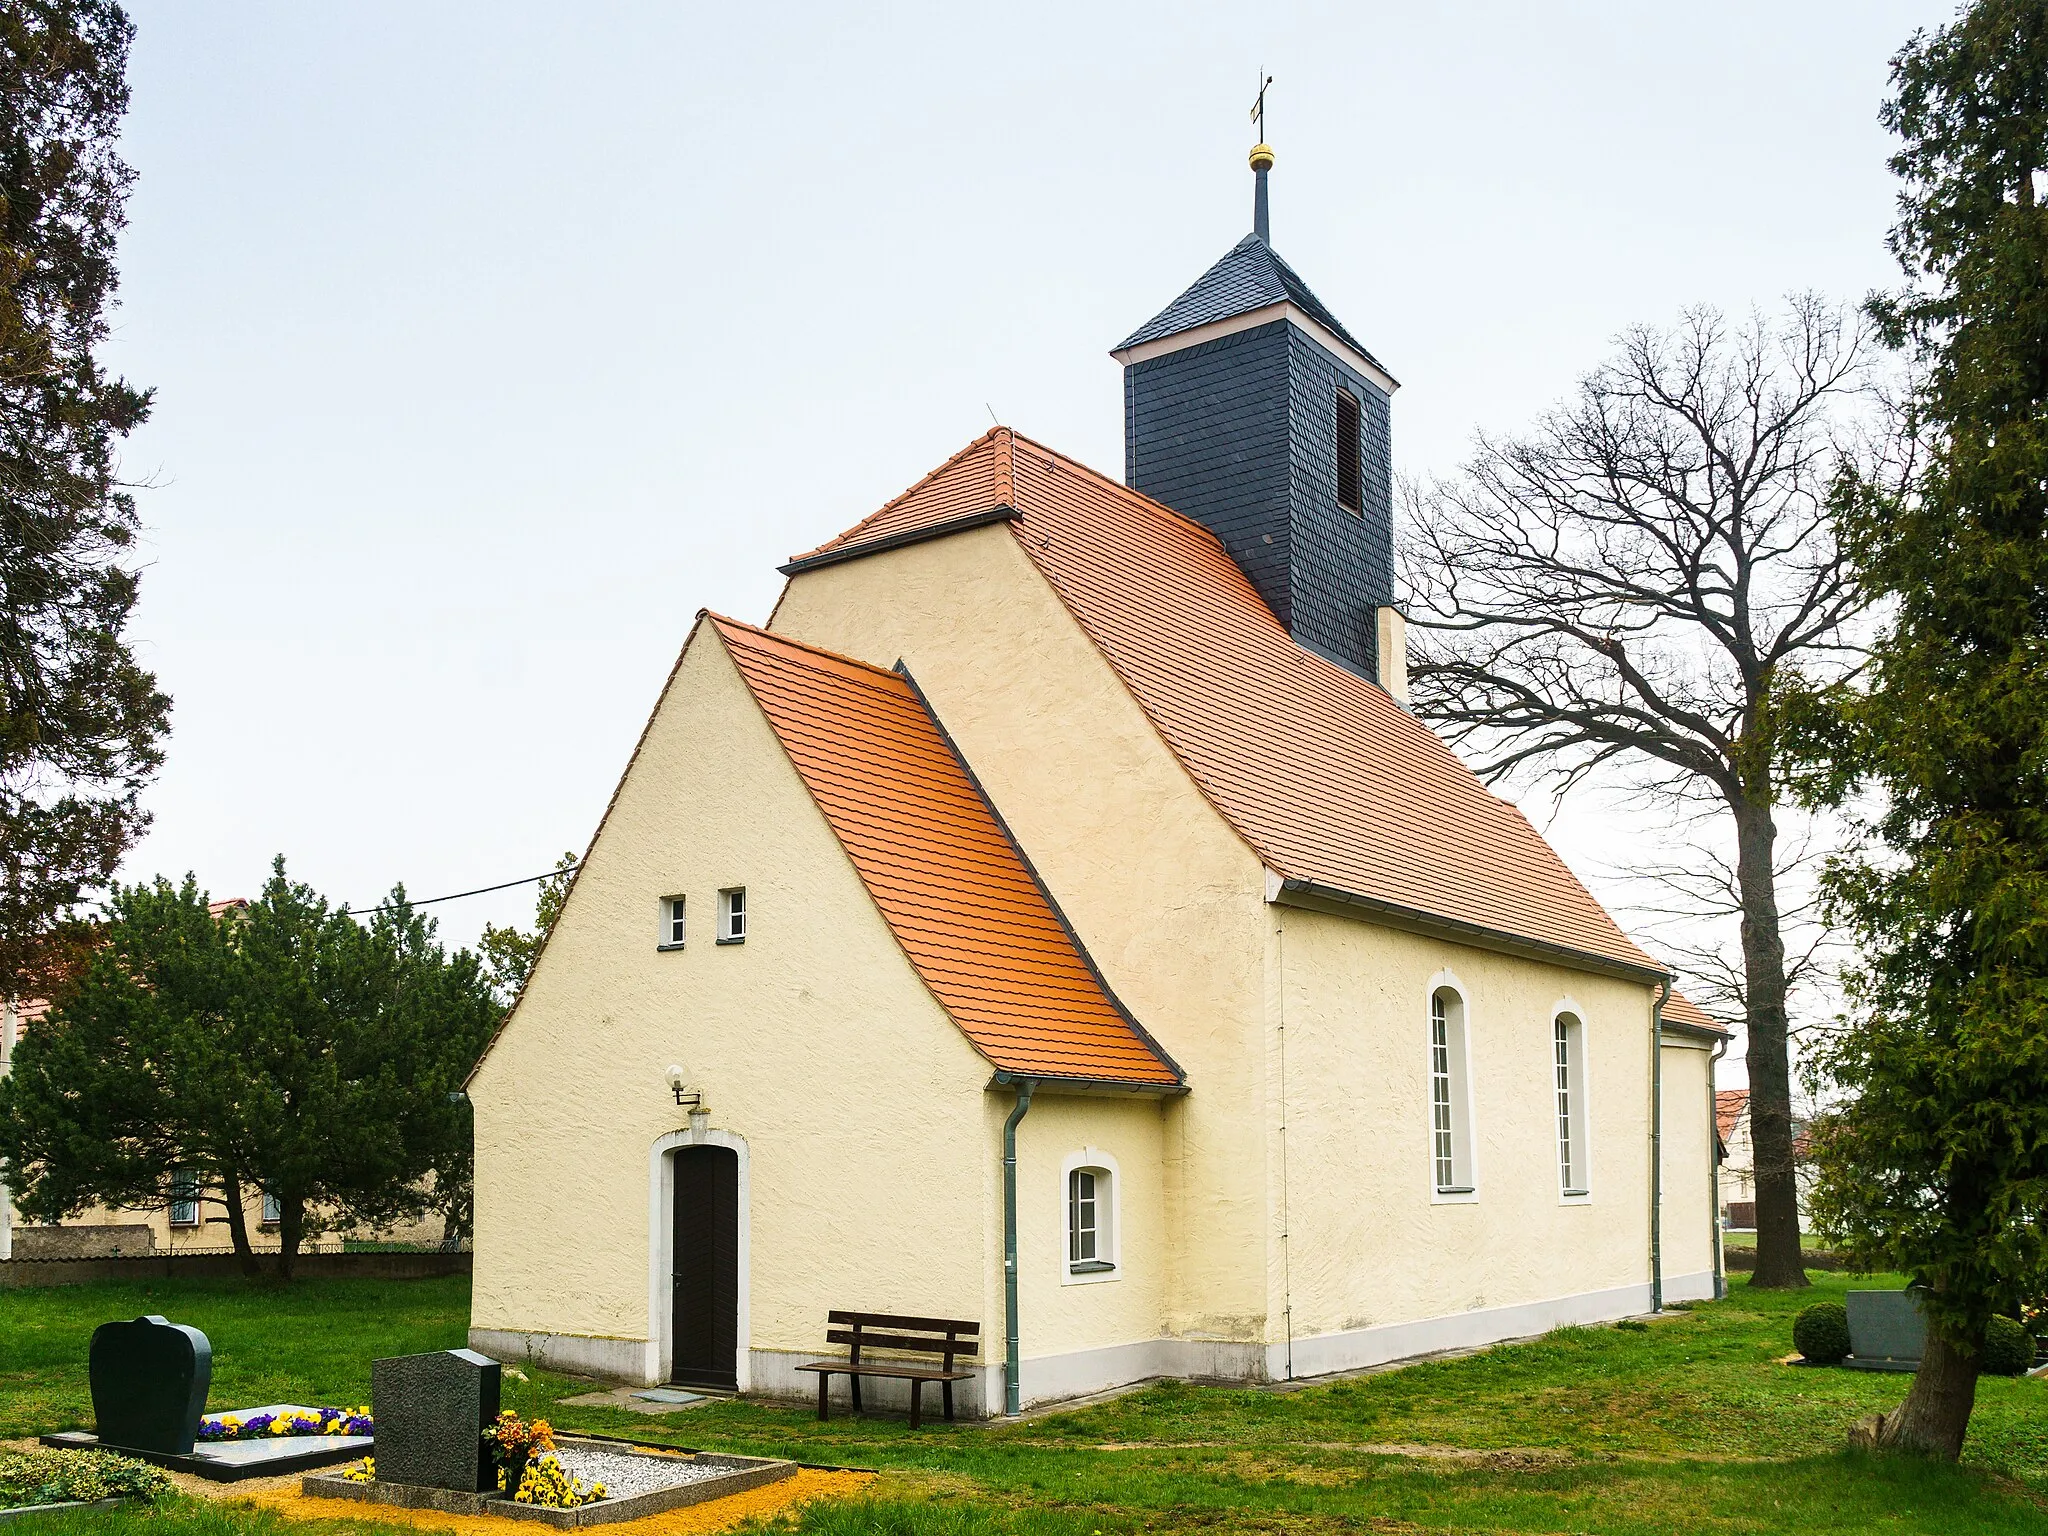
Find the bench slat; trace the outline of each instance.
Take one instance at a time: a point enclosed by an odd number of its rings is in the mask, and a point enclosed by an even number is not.
[[[981,1327],[977,1321],[928,1318],[878,1313],[834,1310],[828,1313],[828,1323],[856,1325],[863,1327],[880,1326],[902,1330],[978,1335]]]
[[[871,1348],[942,1354],[973,1355],[976,1351],[976,1342],[972,1340],[949,1341],[924,1339],[906,1335],[863,1331],[857,1334],[851,1331],[828,1330],[825,1341],[829,1344],[851,1346],[857,1342],[864,1351]]]
[[[871,1364],[864,1362],[857,1366],[840,1360],[811,1362],[794,1366],[798,1370],[824,1373],[938,1381],[969,1380],[979,1373],[972,1371],[948,1371],[912,1365],[898,1367],[885,1364]]]

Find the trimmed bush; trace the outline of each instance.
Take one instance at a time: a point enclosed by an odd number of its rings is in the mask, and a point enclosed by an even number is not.
[[[1813,1364],[1837,1365],[1850,1354],[1850,1337],[1845,1306],[1834,1302],[1821,1302],[1808,1307],[1800,1312],[1794,1322],[1793,1341],[1804,1359]]]
[[[2022,1374],[2033,1366],[2035,1351],[2035,1341],[2017,1320],[1996,1315],[1990,1321],[1978,1363],[1980,1373],[1989,1375],[2014,1376]]]
[[[137,1497],[152,1502],[171,1493],[175,1487],[168,1474],[146,1463],[106,1452],[35,1447],[19,1451],[0,1449],[0,1509],[70,1501],[90,1502],[111,1497]]]

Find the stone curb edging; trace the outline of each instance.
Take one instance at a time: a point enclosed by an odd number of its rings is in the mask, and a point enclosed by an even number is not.
[[[699,1464],[731,1468],[723,1475],[619,1499],[608,1499],[566,1510],[519,1504],[496,1493],[484,1494],[372,1481],[353,1481],[335,1474],[310,1474],[302,1479],[300,1491],[309,1496],[464,1514],[482,1514],[541,1523],[559,1529],[571,1529],[629,1521],[716,1499],[793,1477],[798,1466],[792,1461],[701,1452],[690,1459]]]

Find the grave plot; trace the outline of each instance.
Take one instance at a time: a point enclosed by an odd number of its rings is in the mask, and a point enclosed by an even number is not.
[[[201,1331],[153,1315],[98,1326],[89,1345],[88,1371],[96,1431],[71,1431],[40,1436],[42,1445],[64,1449],[105,1449],[220,1482],[303,1471],[357,1459],[374,1449],[371,1421],[342,1410],[278,1404],[207,1415],[205,1407],[211,1380],[211,1344]],[[243,1430],[260,1417],[264,1432],[245,1436]],[[280,1424],[292,1433],[271,1433]]]
[[[500,1411],[500,1364],[468,1349],[376,1360],[372,1368],[372,1408],[378,1431],[375,1457],[337,1473],[304,1477],[301,1490],[308,1496],[464,1514],[483,1514],[571,1529],[635,1519],[762,1486],[795,1475],[795,1463],[762,1458],[669,1452],[569,1436],[555,1437],[543,1421],[529,1424]]]

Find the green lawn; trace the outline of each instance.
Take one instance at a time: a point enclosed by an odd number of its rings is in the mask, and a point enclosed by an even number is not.
[[[806,1512],[801,1531],[944,1536],[1084,1536],[1140,1530],[1291,1532],[1443,1530],[1550,1532],[2033,1532],[2048,1528],[2048,1381],[1985,1381],[1963,1468],[1856,1459],[1839,1449],[1848,1423],[1901,1397],[1907,1378],[1780,1366],[1797,1308],[1848,1288],[1844,1277],[1822,1276],[1812,1291],[1792,1296],[1738,1289],[1728,1301],[1659,1319],[1647,1332],[1581,1328],[1466,1358],[1290,1391],[1249,1391],[1162,1384],[1097,1407],[996,1427],[930,1425],[913,1435],[901,1420],[816,1420],[800,1409],[723,1402],[665,1418],[558,1406],[588,1384],[536,1372],[507,1384],[509,1404],[564,1425],[678,1443],[885,1469],[879,1499]],[[329,1402],[361,1400],[372,1355],[459,1344],[463,1330],[462,1282],[313,1282],[278,1291],[229,1283],[0,1293],[0,1433],[21,1434],[83,1421],[83,1344],[94,1321],[154,1310],[204,1328],[215,1341],[217,1407],[288,1398]],[[263,1536],[266,1520],[183,1503],[153,1516],[54,1517],[12,1526],[8,1536],[77,1536],[105,1524],[108,1536]],[[1393,1448],[1435,1447],[1438,1455],[1395,1454]]]
[[[155,1313],[202,1329],[213,1346],[213,1406],[250,1406],[283,1401],[353,1405],[367,1400],[370,1359],[380,1356],[461,1346],[470,1309],[467,1277],[407,1281],[306,1280],[284,1288],[232,1278],[0,1291],[0,1440],[92,1424],[85,1363],[91,1331],[100,1322]]]

